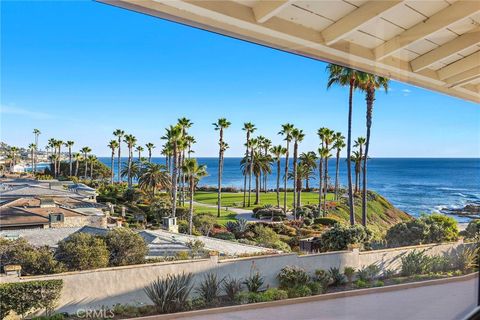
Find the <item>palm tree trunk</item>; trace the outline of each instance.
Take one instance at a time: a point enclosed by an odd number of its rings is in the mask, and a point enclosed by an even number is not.
[[[34,158],[34,148],[32,148],[31,153],[32,168],[32,172],[33,172],[35,163]]]
[[[127,179],[128,186],[130,189],[132,185],[131,172],[131,167],[133,155],[132,152],[132,147],[130,146],[128,146],[129,151],[128,160],[128,164]]]
[[[177,174],[178,170],[177,165],[178,167],[177,159],[178,161],[177,151],[177,147],[176,142],[174,142],[173,149],[173,163],[172,184],[172,211],[171,218],[175,217],[176,213],[177,203]]]
[[[375,92],[374,90],[367,90],[367,115],[366,119],[367,125],[366,141],[365,148],[365,153],[363,161],[363,175],[362,198],[362,225],[365,226],[367,225],[367,166],[368,156],[370,141],[371,127],[372,123],[373,107]]]
[[[223,162],[222,164],[223,153],[222,148],[223,150],[223,129],[220,129],[219,150],[219,159],[218,178],[218,182],[217,203],[217,217],[221,216],[220,211],[221,213],[221,197],[222,177],[222,168]]]
[[[284,209],[285,215],[287,212],[287,184],[288,176],[288,172],[289,148],[289,142],[287,139],[285,158],[285,170],[284,175],[285,173],[284,180]]]
[[[111,169],[112,167],[111,174],[111,184],[115,183],[114,182],[114,161],[115,153],[113,149],[112,148],[111,161]]]
[[[326,200],[328,192],[328,155],[325,159],[325,166],[324,171],[325,169],[324,180],[325,189],[324,192],[324,204],[323,202],[324,208],[324,212],[326,216],[327,212],[327,208],[326,206],[327,202]],[[328,149],[328,146],[327,147]]]
[[[151,159],[152,153],[150,148],[148,152],[149,154],[148,160],[150,164],[151,163]]]
[[[301,206],[301,200],[302,186],[302,182],[301,177],[299,180],[298,178],[297,185],[297,208],[300,208]]]
[[[351,171],[351,144],[352,124],[353,102],[353,97],[354,81],[353,78],[350,82],[349,95],[349,101],[348,124],[347,147],[347,161],[348,189],[350,221],[350,225],[354,225],[355,223],[354,207],[353,196],[352,176]]]
[[[72,167],[73,165],[72,160],[72,156],[71,147],[69,147],[69,176],[73,175],[72,174],[73,169]]]
[[[296,188],[297,182],[297,158],[298,148],[298,144],[295,139],[294,147],[293,166],[293,211],[294,219],[296,220],[297,205],[296,200],[297,192]]]
[[[251,183],[253,171],[253,159],[254,151],[252,147],[250,150],[250,157],[249,170],[248,187],[249,191],[248,192],[248,205],[250,208],[251,204]]]
[[[185,171],[184,173],[182,169],[182,205],[185,205],[186,192],[186,188],[185,186],[186,182],[186,178]],[[183,150],[182,153],[182,168],[185,161],[185,150]]]
[[[260,202],[260,179],[259,174],[255,174],[255,183],[256,187],[255,194],[255,203],[253,204],[258,205]]]
[[[117,180],[119,184],[122,180],[120,172],[121,174],[121,137],[119,137],[118,140],[118,152],[117,169]],[[112,169],[113,171],[113,168]]]
[[[90,168],[91,180],[93,180],[93,176],[94,178],[93,173],[93,159],[90,163]]]
[[[194,190],[194,179],[193,174],[190,178],[190,192],[189,211],[189,232],[190,236],[192,234],[193,224],[193,208]]]
[[[85,153],[84,158],[85,165],[85,169],[84,178],[87,179],[88,166],[87,159],[87,153]]]
[[[320,216],[321,215],[322,207],[323,187],[323,157],[320,157],[319,166],[319,191],[318,210],[318,216]]]
[[[78,158],[76,161],[75,172],[75,176],[78,177],[79,162]]]
[[[335,200],[338,201],[338,197],[339,181],[339,165],[340,155],[340,151],[341,150],[337,149],[336,160],[336,164],[335,181]]]
[[[277,207],[280,208],[280,190],[279,192],[280,185],[280,181],[281,167],[281,163],[280,158],[278,158],[277,165],[277,184],[276,191],[277,203]]]

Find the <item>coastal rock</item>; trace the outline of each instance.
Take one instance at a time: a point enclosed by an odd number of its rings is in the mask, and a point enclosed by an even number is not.
[[[480,204],[476,203],[471,203],[466,205],[462,208],[452,209],[444,209],[440,211],[443,213],[460,216],[472,217],[476,217],[480,216]]]

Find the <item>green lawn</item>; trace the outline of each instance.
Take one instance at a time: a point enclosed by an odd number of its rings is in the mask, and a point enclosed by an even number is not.
[[[243,201],[243,193],[222,193],[222,207],[236,207],[241,208]],[[255,197],[254,193],[251,194],[251,206],[247,209],[253,209],[254,207],[261,206],[267,204],[276,205],[277,204],[275,192],[270,192],[266,193],[260,193],[260,205],[254,205]],[[217,193],[213,192],[196,192],[195,197],[195,201],[212,205],[217,205]],[[301,197],[303,205],[310,204],[318,204],[318,193],[314,192],[303,192]],[[293,193],[290,191],[287,195],[287,205],[291,206],[293,199]],[[333,200],[333,194],[327,194],[327,200]],[[283,193],[281,193],[280,198],[280,205],[283,206]]]
[[[199,205],[194,205],[194,213],[197,214],[208,214],[214,216],[217,220],[217,223],[221,225],[225,225],[227,222],[232,221],[236,221],[236,213],[231,211],[227,211],[222,207],[221,213],[221,217],[217,218],[217,210],[216,208],[212,208]],[[186,207],[188,208],[188,204]]]

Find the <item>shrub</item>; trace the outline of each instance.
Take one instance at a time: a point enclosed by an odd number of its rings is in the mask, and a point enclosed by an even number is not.
[[[343,285],[345,282],[345,276],[341,273],[339,268],[331,267],[328,272],[332,281],[332,285],[335,286]]]
[[[438,255],[434,256],[428,257],[429,263],[428,271],[431,272],[445,272],[451,269],[452,267],[452,263],[450,258],[446,256],[443,256]]]
[[[299,267],[295,266],[285,266],[280,272],[277,276],[281,288],[289,288],[297,286],[305,285],[309,282],[309,277],[305,270]]]
[[[208,306],[216,304],[218,302],[218,298],[223,280],[218,280],[217,275],[213,273],[209,273],[205,275],[203,280],[200,285],[196,290],[200,297],[205,303]]]
[[[314,281],[312,281],[307,284],[307,285],[311,291],[312,295],[314,295],[322,293],[325,291],[320,282]]]
[[[373,287],[380,287],[384,286],[384,282],[380,280],[376,280],[373,284]]]
[[[213,237],[219,239],[226,240],[230,241],[235,240],[235,235],[232,233],[227,231],[225,232],[219,232],[214,234]]]
[[[335,224],[335,226],[323,233],[318,240],[314,242],[314,247],[324,252],[329,251],[333,251],[346,250],[349,245],[362,245],[369,241],[372,237],[372,233],[368,229],[363,227],[359,225],[351,226],[346,226],[338,224]]]
[[[200,240],[196,239],[196,240],[187,241],[186,246],[190,249],[192,258],[194,258],[204,252],[204,248],[205,244]]]
[[[318,224],[326,226],[333,226],[338,223],[339,223],[339,221],[333,218],[323,217],[318,217],[320,218],[315,218],[313,221],[314,224]]]
[[[23,317],[22,318],[30,312],[37,311],[44,308],[48,316],[50,315],[54,308],[60,296],[63,285],[63,280],[47,280],[45,281],[33,281],[8,283],[0,284],[0,315],[3,320],[12,310]]]
[[[474,220],[470,221],[466,228],[464,232],[465,236],[467,239],[480,241],[480,219],[476,219],[478,220]]]
[[[413,250],[413,251],[409,253],[402,257],[401,256],[401,261],[402,265],[401,270],[402,275],[407,276],[424,274],[430,272],[430,260],[428,256],[426,256],[424,252],[420,251]]]
[[[323,289],[323,291],[324,293],[327,289],[330,284],[331,286],[332,280],[332,279],[330,275],[327,271],[320,269],[319,269],[315,271],[315,281],[319,282],[321,285]]]
[[[235,296],[242,290],[242,283],[240,279],[237,279],[229,276],[229,277],[224,280],[223,283],[223,289],[229,301],[233,302],[235,300]]]
[[[109,252],[103,239],[86,233],[75,233],[66,239],[59,242],[55,254],[56,259],[64,264],[70,270],[83,270],[99,268],[108,266],[109,258]]]
[[[366,282],[370,282],[372,281],[379,276],[381,270],[377,265],[373,264],[367,266],[365,266],[357,271],[357,277],[361,280]]]
[[[428,243],[437,243],[457,240],[459,233],[457,223],[454,218],[439,214],[432,214],[430,215],[424,215],[417,219],[410,221],[400,223],[392,227],[387,231],[386,238],[389,247],[407,246]]]
[[[312,225],[313,222],[312,219],[308,218],[304,218],[303,222],[305,226],[308,226]]]
[[[262,225],[256,225],[253,230],[255,235],[253,240],[254,240],[259,244],[266,247],[284,251],[288,252],[292,249],[285,243],[281,241],[279,235],[274,231],[270,228]]]
[[[201,234],[205,236],[209,236],[212,230],[215,225],[216,221],[215,217],[212,216],[208,214],[198,214],[193,216],[193,223],[196,229],[201,232]]]
[[[397,272],[393,269],[385,269],[382,274],[382,278],[387,279],[391,278],[395,276]]]
[[[453,260],[453,264],[454,268],[467,272],[472,271],[478,268],[478,261],[479,247],[469,247],[463,246],[462,248],[458,248],[454,251]]]
[[[306,285],[302,285],[300,286],[292,287],[287,290],[288,297],[291,298],[295,298],[308,296],[312,295],[312,292],[310,288]]]
[[[368,282],[366,281],[361,279],[357,279],[354,283],[354,286],[358,288],[368,288],[370,286]]]
[[[263,285],[264,283],[264,279],[260,274],[258,271],[254,272],[253,273],[253,269],[250,273],[249,277],[244,280],[243,284],[245,284],[249,292],[252,292],[257,293]]]
[[[181,311],[185,309],[186,303],[189,295],[192,289],[192,279],[193,277],[191,273],[187,274],[183,273],[179,275],[167,275],[164,279],[159,278],[151,284],[143,289],[146,294],[155,305],[158,312],[161,313],[169,313]]]
[[[273,301],[286,299],[288,298],[288,294],[287,291],[275,288],[271,288],[262,293],[262,294],[264,297],[265,301]]]
[[[188,260],[190,258],[190,254],[186,251],[178,251],[175,255],[176,260]]]
[[[256,292],[240,292],[235,296],[235,301],[240,304],[244,304],[261,302],[265,302],[266,297],[260,293]]]
[[[346,276],[348,283],[351,283],[354,275],[356,271],[355,268],[349,267],[348,266],[344,268],[344,275]]]
[[[145,262],[145,257],[148,252],[148,248],[142,237],[138,234],[127,228],[117,228],[108,232],[105,238],[106,245],[110,253],[110,257],[109,262],[111,266],[117,266],[137,264],[141,264]]]

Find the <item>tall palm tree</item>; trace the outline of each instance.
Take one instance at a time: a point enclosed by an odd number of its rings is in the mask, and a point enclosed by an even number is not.
[[[94,155],[89,155],[88,157],[88,161],[90,165],[90,175],[92,181],[94,178],[94,163],[95,165],[97,161],[97,157]]]
[[[185,173],[189,181],[189,191],[190,195],[189,204],[189,234],[192,235],[193,223],[193,203],[194,199],[195,187],[196,183],[203,177],[207,175],[206,165],[199,165],[196,159],[186,159],[183,165],[182,171]]]
[[[335,139],[333,147],[336,151],[336,162],[335,183],[335,200],[338,201],[339,179],[339,167],[340,153],[343,148],[345,148],[346,145],[344,141],[345,137],[339,132],[338,131],[335,135]]]
[[[179,164],[178,160],[179,156],[178,155],[178,145],[183,138],[182,133],[182,128],[177,124],[166,129],[166,134],[161,138],[167,140],[171,144],[172,148],[173,163],[172,178],[172,211],[171,217],[175,217],[176,213],[177,203],[177,191],[178,169]]]
[[[383,88],[386,93],[388,92],[389,84],[389,79],[371,74],[363,74],[361,85],[362,90],[364,90],[366,94],[366,123],[367,131],[366,135],[365,152],[363,160],[363,174],[362,197],[362,225],[365,226],[367,225],[367,165],[370,142],[371,129],[372,123],[373,110],[373,106],[375,99],[375,93],[378,88]]]
[[[136,144],[137,140],[136,137],[131,134],[126,134],[124,137],[124,141],[127,145],[128,151],[128,173],[127,177],[128,183],[128,187],[131,188],[133,182],[131,170],[133,158],[133,149]]]
[[[246,132],[246,145],[245,143],[246,148],[245,153],[245,157],[249,157],[249,147],[251,134],[256,130],[256,128],[254,124],[250,122],[246,122],[243,127],[242,130]],[[247,182],[247,176],[245,173],[244,178],[243,203],[243,207],[247,206],[246,205],[246,198],[247,190],[246,192]]]
[[[355,192],[359,192],[360,174],[362,158],[360,155],[359,151],[354,151],[351,158],[353,165],[354,163],[355,179]]]
[[[277,164],[276,191],[277,207],[280,208],[280,185],[281,165],[281,158],[286,152],[286,148],[280,145],[276,146],[275,146],[270,149],[270,153],[273,155],[273,159]]]
[[[75,167],[75,176],[78,177],[78,174],[79,164],[82,159],[82,155],[79,153],[74,153],[73,156],[74,159],[76,164]]]
[[[152,151],[155,147],[156,146],[152,143],[146,143],[146,145],[145,145],[148,151],[148,162],[151,162],[152,152]]]
[[[74,141],[67,141],[66,143],[65,141],[65,145],[68,149],[69,159],[69,176],[72,176],[72,148],[74,144]]]
[[[178,119],[178,124],[182,130],[182,139],[179,144],[179,152],[180,150],[179,159],[179,167],[181,186],[180,201],[184,206],[185,200],[185,187],[186,179],[185,175],[183,171],[183,165],[186,158],[186,152],[188,148],[188,143],[185,138],[188,134],[188,129],[192,127],[193,124],[190,119],[183,117]]]
[[[363,148],[365,144],[366,140],[364,137],[358,137],[354,142],[354,147],[359,149],[358,154],[360,159],[363,159],[364,155],[363,152]],[[360,190],[360,183],[357,184],[359,185],[355,187],[355,193],[358,193]]]
[[[141,145],[137,145],[139,146],[136,146],[135,150],[138,154],[138,160],[141,164],[142,161],[141,154],[144,150],[144,149]]]
[[[349,100],[348,123],[347,146],[347,161],[349,201],[350,221],[351,225],[355,224],[354,206],[352,181],[351,170],[351,137],[352,127],[353,105],[353,94],[359,83],[359,72],[356,70],[332,64],[328,64],[327,68],[329,75],[327,86],[329,89],[332,85],[336,84],[349,87]]]
[[[251,138],[247,147],[250,151],[249,158],[250,156],[250,163],[253,163],[254,151],[258,147],[259,143],[258,139],[256,138]],[[251,184],[253,173],[253,166],[249,166],[249,170],[244,174],[246,175],[248,171],[248,207],[252,206],[251,205],[251,193],[252,187],[251,189]]]
[[[34,143],[30,143],[32,144],[29,144],[28,149],[30,150],[31,156],[31,160],[32,172],[34,171],[35,161],[35,157],[34,159],[35,154],[36,146]]]
[[[138,184],[141,189],[150,192],[153,199],[156,195],[156,191],[164,189],[167,190],[171,187],[171,178],[167,170],[166,166],[149,162],[145,166],[140,175],[138,179]]]
[[[34,162],[33,168],[33,172],[36,173],[37,165],[37,160],[38,142],[38,138],[41,133],[42,132],[38,129],[34,129],[33,132],[35,139],[34,137],[35,150],[34,159],[33,164]]]
[[[82,154],[83,152],[83,158],[85,169],[84,174],[84,178],[87,179],[88,163],[87,165],[88,155],[92,150],[88,147],[83,147],[80,151]]]
[[[311,151],[306,153],[302,153],[299,157],[299,164],[302,168],[302,172],[305,179],[305,186],[308,191],[310,188],[309,181],[313,173],[313,172],[317,167],[316,161],[317,159],[315,152]]]
[[[221,195],[222,179],[223,169],[224,153],[228,148],[228,144],[225,143],[223,138],[224,130],[228,128],[232,124],[225,118],[220,118],[213,125],[216,131],[219,131],[219,157],[218,180],[218,186],[217,209],[217,217],[220,217],[221,205]]]
[[[271,173],[271,167],[272,159],[269,155],[265,155],[258,150],[253,150],[253,154],[250,154],[250,157],[244,157],[241,162],[241,168],[244,173],[252,171],[255,178],[255,200],[254,204],[258,205],[260,202],[260,178],[262,174],[266,174]]]
[[[191,153],[195,153],[194,152],[192,149],[193,144],[197,143],[196,142],[195,138],[193,136],[189,135],[188,134],[185,138],[185,139],[187,143],[187,149],[188,159],[190,159],[191,155]]]
[[[57,165],[58,155],[56,153],[52,153],[50,156],[51,164],[52,162],[53,166],[54,175],[56,175],[57,169]]]
[[[117,168],[117,172],[118,176],[117,179],[120,184],[121,181],[121,177],[120,173],[121,169],[121,147],[122,139],[125,134],[125,132],[124,131],[120,129],[116,129],[113,133],[114,136],[117,137],[118,147],[118,153]],[[112,171],[114,170],[112,167]]]
[[[291,135],[293,128],[294,130],[294,125],[289,123],[287,123],[282,125],[282,129],[281,130],[278,134],[283,135],[286,142],[285,162],[284,181],[284,211],[286,214],[287,210],[287,182],[288,178],[289,154],[289,145],[292,139],[292,135]]]
[[[334,142],[335,136],[334,137],[335,132],[333,130],[325,128],[324,132],[323,133],[323,142],[326,150],[328,151],[324,157],[325,164],[324,167],[324,204],[323,202],[324,208],[325,213],[326,211],[326,199],[328,192],[328,183],[329,179],[328,170],[329,166],[328,163],[329,159],[331,156],[330,152],[331,150],[331,146]]]
[[[56,139],[52,138],[50,138],[47,145],[51,151],[51,154],[56,154]],[[53,157],[53,158],[48,155],[48,148],[47,151],[47,158],[51,161],[57,161],[57,157]],[[53,175],[55,178],[56,174],[56,163],[52,163],[54,169],[53,171]]]
[[[293,142],[294,143],[293,168],[293,209],[294,219],[298,218],[297,217],[296,215],[297,211],[297,170],[298,162],[297,164],[298,156],[298,146],[299,142],[303,141],[303,139],[305,135],[302,130],[295,128],[294,128],[291,133]]]
[[[270,155],[268,153],[270,148],[272,145],[272,141],[269,139],[265,138],[262,144],[264,155],[266,156]],[[267,193],[268,175],[268,173],[264,173],[263,177],[264,181],[263,182],[264,188],[264,192]]]
[[[108,145],[108,146],[111,150],[111,179],[110,183],[113,184],[114,182],[114,166],[115,152],[119,145],[117,140],[111,140]]]

